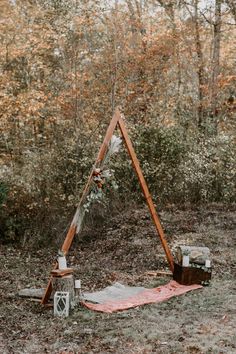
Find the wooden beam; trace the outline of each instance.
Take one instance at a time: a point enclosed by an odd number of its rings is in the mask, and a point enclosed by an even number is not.
[[[48,302],[50,298],[52,291],[52,286],[53,276],[50,276],[46,289],[43,296],[41,300],[41,304],[46,305]],[[56,262],[53,266],[53,270],[57,269],[58,267],[58,263]]]
[[[151,214],[153,220],[161,241],[163,247],[172,272],[174,271],[174,262],[173,257],[167,244],[165,237],[164,232],[159,219],[151,196],[145,180],[136,155],[132,144],[127,131],[125,125],[123,118],[122,119],[121,115],[118,121],[118,125],[121,131],[121,133],[123,137],[130,157],[137,175],[144,195]]]
[[[67,254],[70,248],[73,241],[74,237],[80,230],[77,226],[78,222],[80,216],[83,212],[82,208],[88,194],[90,186],[92,182],[94,169],[99,166],[102,162],[104,158],[108,148],[110,140],[117,125],[117,123],[120,117],[119,109],[117,107],[111,121],[109,125],[105,136],[102,144],[99,151],[94,165],[91,171],[81,197],[80,201],[78,205],[72,221],[67,233],[66,237],[61,248],[64,254]],[[46,288],[45,293],[40,303],[45,305],[48,301],[50,297],[52,290],[52,277],[50,277]],[[58,266],[57,262],[52,269],[57,269]]]
[[[115,112],[107,130],[106,134],[100,149],[98,155],[97,159],[95,163],[97,165],[102,162],[102,161],[104,158],[110,142],[112,136],[117,125],[118,119],[119,121],[120,115],[119,108],[116,108]]]

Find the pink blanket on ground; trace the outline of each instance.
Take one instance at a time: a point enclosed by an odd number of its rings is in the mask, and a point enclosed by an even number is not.
[[[202,285],[182,285],[173,280],[168,283],[168,284],[151,289],[144,290],[139,293],[124,300],[114,301],[108,301],[102,304],[97,304],[86,302],[83,303],[83,305],[92,310],[101,312],[110,313],[118,311],[124,310],[146,304],[162,302],[162,301],[170,299],[171,297],[181,295],[189,291],[202,288]]]

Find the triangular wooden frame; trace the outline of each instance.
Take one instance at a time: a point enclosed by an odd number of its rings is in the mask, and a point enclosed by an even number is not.
[[[89,191],[90,186],[93,180],[93,173],[95,168],[99,168],[104,159],[109,146],[110,141],[114,131],[117,126],[118,126],[120,130],[130,157],[144,195],[151,215],[164,250],[172,273],[174,269],[174,264],[173,257],[167,244],[164,233],[151,196],[147,185],[145,180],[132,144],[130,139],[124,122],[123,115],[120,113],[119,108],[116,108],[115,112],[107,130],[104,140],[101,146],[96,160],[84,189],[79,203],[72,221],[63,244],[61,250],[65,254],[67,254],[70,248],[75,235],[79,232],[77,225],[80,214],[81,207],[85,201]],[[52,278],[50,278],[46,289],[43,297],[41,303],[45,305],[48,301],[50,297],[52,290]],[[57,262],[54,266],[54,270],[58,267]]]

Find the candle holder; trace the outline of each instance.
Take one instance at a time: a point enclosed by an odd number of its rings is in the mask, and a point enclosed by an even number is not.
[[[69,296],[69,292],[56,292],[54,296],[54,316],[64,317],[68,317],[69,315],[70,300]]]
[[[80,280],[75,280],[75,296],[77,300],[78,303],[82,297],[81,286],[81,280],[79,279]]]

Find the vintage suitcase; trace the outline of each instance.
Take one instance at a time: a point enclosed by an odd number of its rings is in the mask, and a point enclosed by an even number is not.
[[[174,263],[174,269],[173,278],[179,283],[184,285],[201,284],[205,285],[209,284],[211,277],[211,269],[210,250],[206,247],[184,246],[179,246],[176,251],[176,256],[177,262]]]
[[[185,285],[200,284],[204,285],[208,285],[211,279],[211,268],[199,267],[195,266],[183,267],[183,266],[176,263],[174,263],[174,268],[173,279],[179,283]]]

